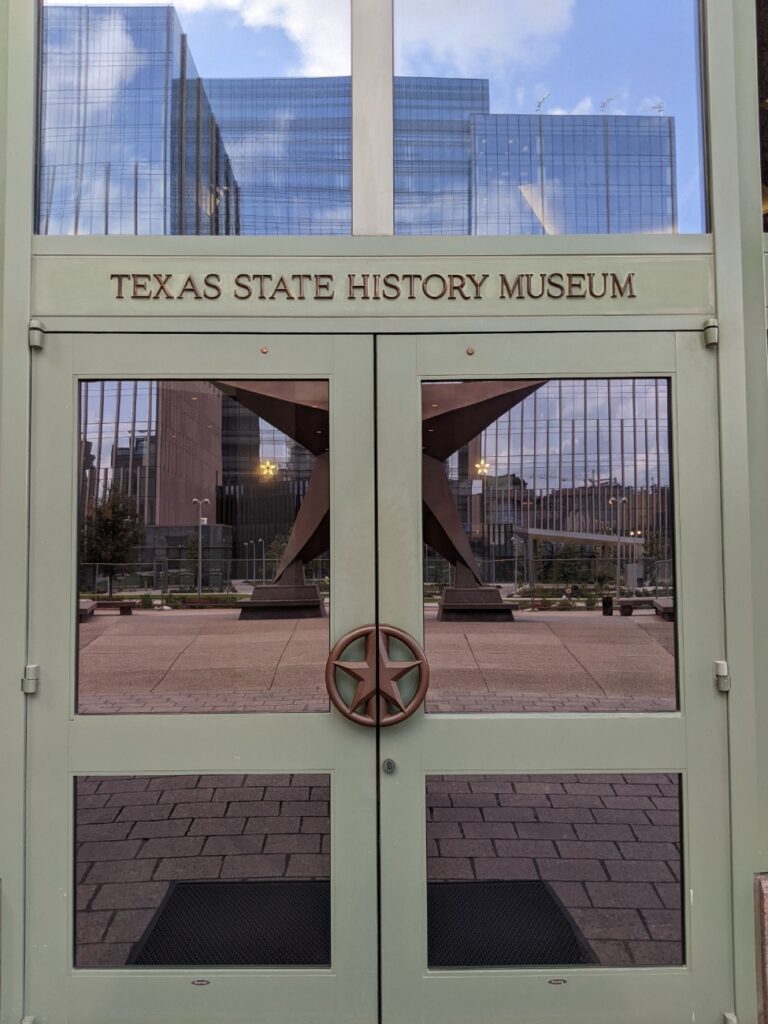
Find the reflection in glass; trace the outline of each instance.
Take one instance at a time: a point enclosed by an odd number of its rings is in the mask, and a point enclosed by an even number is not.
[[[426,777],[428,901],[461,910],[461,919],[442,912],[443,935],[429,935],[430,966],[540,966],[544,965],[659,966],[684,964],[680,819],[680,776],[664,774],[460,775]],[[484,906],[485,917],[468,933],[466,921],[474,921],[476,907]]]
[[[424,383],[422,388],[425,628],[425,646],[431,669],[428,712],[667,711],[676,709],[675,608],[668,382],[664,379],[580,379]]]
[[[327,774],[259,775],[208,775],[168,776],[86,776],[75,779],[75,967],[172,966],[260,964],[259,930],[281,932],[287,954],[275,966],[297,963],[330,966],[330,778]],[[241,901],[289,906],[298,898],[293,917],[286,923],[274,918],[235,931],[232,912],[227,916],[227,901],[239,893]],[[169,934],[164,916],[174,899],[182,901],[181,918],[177,910],[175,936]],[[206,906],[208,918],[203,929],[194,929],[196,901]],[[205,959],[194,959],[201,951],[195,932],[203,932]]]
[[[481,0],[466,8],[453,4],[447,12],[438,0],[395,0],[395,105],[395,232],[416,235],[513,235],[700,232],[705,230],[699,58],[698,5],[694,0],[639,5],[623,0],[557,0],[528,11],[510,0]]]
[[[330,594],[329,517],[328,387],[325,381],[257,381],[89,380],[80,383],[80,502],[78,712],[88,714],[238,711],[326,711],[329,705],[322,675],[329,645],[327,615]]]
[[[306,9],[298,20],[287,4],[259,13],[236,4],[226,17],[216,5],[100,4],[47,0],[42,9],[37,231],[42,234],[227,235],[349,234],[351,219],[349,4],[341,0]]]

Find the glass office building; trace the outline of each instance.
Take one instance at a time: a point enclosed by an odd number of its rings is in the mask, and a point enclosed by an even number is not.
[[[37,225],[41,234],[344,235],[351,233],[351,79],[344,77],[202,79],[173,7],[47,7],[43,8],[43,56]],[[394,218],[396,235],[517,235],[675,232],[676,228],[675,119],[662,116],[513,115],[490,113],[488,80],[432,77],[396,77],[394,85]]]

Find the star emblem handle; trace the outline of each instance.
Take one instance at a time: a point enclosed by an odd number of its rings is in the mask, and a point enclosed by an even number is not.
[[[329,695],[335,707],[348,718],[356,723],[371,727],[395,724],[411,716],[425,698],[429,680],[429,666],[422,648],[410,634],[393,626],[368,624],[344,635],[336,644],[330,653],[326,666],[325,678]],[[365,651],[363,660],[345,660],[343,654],[359,639],[365,639]],[[409,698],[401,691],[400,682],[414,670],[418,670],[418,679],[414,693]],[[394,638],[408,649],[412,657],[404,661],[393,658],[390,651],[390,642]],[[344,675],[356,684],[351,699],[346,698],[339,684]]]

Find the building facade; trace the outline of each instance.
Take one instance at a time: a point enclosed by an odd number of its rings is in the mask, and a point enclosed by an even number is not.
[[[762,597],[768,562],[766,292],[759,139],[762,4],[669,2],[651,26],[633,4],[541,3],[536,16],[487,0],[454,15],[426,0],[351,0],[351,5],[227,5],[227,9],[12,1],[0,6],[0,448],[0,741],[0,1024],[223,1021],[494,1024],[546,1019],[635,1024],[762,1024],[765,1017],[768,725]],[[97,509],[118,563],[140,528],[153,559],[114,594],[84,586],[80,527]],[[231,20],[238,31],[215,66],[217,23]]]

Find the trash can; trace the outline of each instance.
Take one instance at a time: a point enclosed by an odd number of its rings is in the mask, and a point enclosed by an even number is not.
[[[613,597],[610,595],[604,595],[602,599],[602,612],[603,616],[613,616]]]

